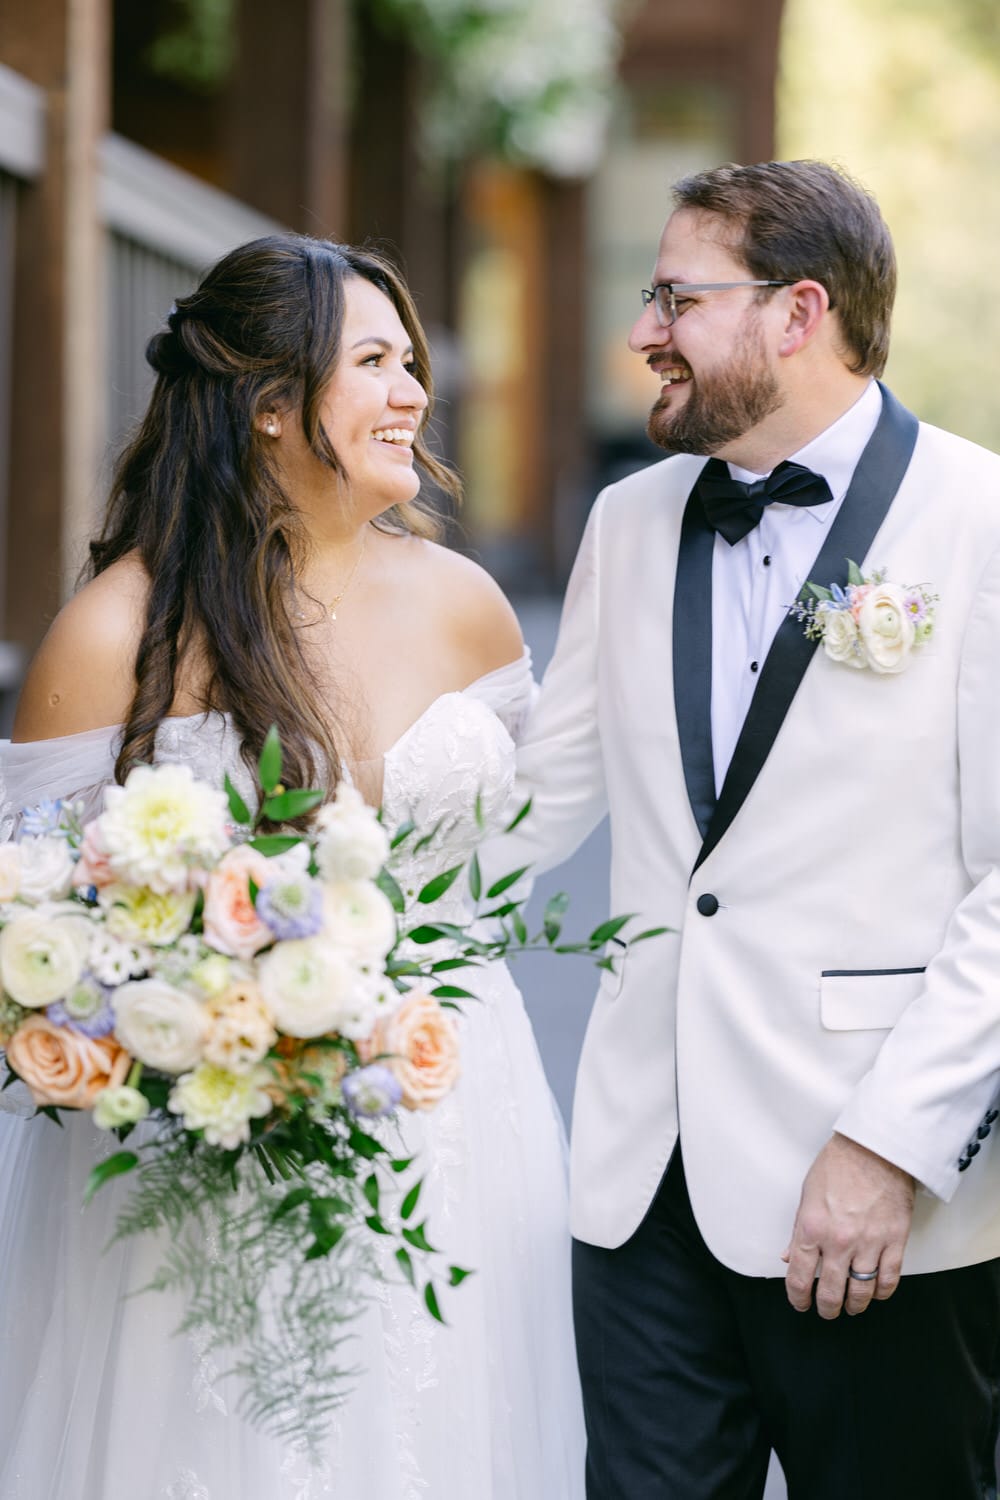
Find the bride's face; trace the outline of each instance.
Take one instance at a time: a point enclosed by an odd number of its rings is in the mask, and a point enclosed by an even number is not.
[[[345,282],[345,308],[339,362],[324,394],[321,416],[327,436],[344,469],[352,493],[373,514],[415,498],[421,479],[414,467],[412,447],[427,405],[427,395],[413,372],[413,351],[407,331],[390,299],[368,280],[353,276]]]

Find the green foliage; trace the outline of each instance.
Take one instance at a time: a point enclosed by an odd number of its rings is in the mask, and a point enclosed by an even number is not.
[[[175,25],[155,39],[147,51],[146,61],[152,72],[196,92],[215,93],[226,80],[233,65],[235,50],[235,0],[174,0],[174,8],[178,15]]]
[[[840,0],[834,15],[825,0],[788,0],[783,28],[778,105],[778,153],[783,157],[816,157],[841,163],[875,194],[895,240],[900,275],[887,380],[896,393],[924,419],[996,449],[1000,415],[994,364],[1000,336],[1000,314],[991,249],[1000,236],[1000,7],[992,0]]]

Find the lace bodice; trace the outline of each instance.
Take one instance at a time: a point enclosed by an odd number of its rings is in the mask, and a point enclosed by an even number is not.
[[[390,831],[410,818],[421,834],[439,830],[434,841],[405,859],[396,871],[399,878],[414,888],[426,875],[467,859],[484,834],[476,819],[477,798],[484,827],[489,831],[501,823],[513,795],[514,745],[532,702],[533,686],[529,653],[521,659],[483,677],[462,690],[440,695],[384,754],[382,810]],[[104,786],[112,780],[119,727],[115,726],[41,742],[3,744],[0,764],[0,837],[10,837],[20,811],[52,797],[83,798],[88,816],[97,812]],[[252,780],[240,754],[239,736],[227,715],[213,713],[165,720],[157,733],[156,760],[187,764],[200,779],[219,786],[226,771],[246,801],[253,801]]]

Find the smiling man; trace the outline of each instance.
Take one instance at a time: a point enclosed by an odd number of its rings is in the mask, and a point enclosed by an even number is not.
[[[779,1454],[793,1500],[981,1500],[995,1494],[1000,1286],[1000,1153],[995,1149],[1000,1050],[1000,458],[914,419],[878,381],[886,360],[896,273],[891,239],[874,201],[842,174],[819,162],[782,162],[709,171],[680,182],[630,346],[660,380],[648,432],[671,457],[605,490],[593,510],[571,582],[556,652],[520,753],[523,785],[535,806],[502,855],[545,867],[566,856],[608,809],[613,834],[612,907],[671,925],[675,935],[637,946],[618,977],[605,974],[587,1032],[574,1109],[573,1180],[577,1330],[589,1425],[589,1500],[752,1500],[763,1493],[770,1449]]]

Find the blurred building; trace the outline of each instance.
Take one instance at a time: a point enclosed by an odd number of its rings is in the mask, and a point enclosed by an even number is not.
[[[110,456],[147,399],[143,343],[202,268],[235,243],[278,226],[383,245],[404,267],[433,340],[440,396],[438,444],[466,474],[469,496],[456,535],[516,593],[549,587],[562,580],[596,484],[654,457],[642,434],[651,378],[623,343],[649,273],[673,177],[722,159],[762,159],[772,154],[779,0],[624,0],[619,94],[603,159],[585,181],[557,177],[476,149],[463,160],[428,165],[418,126],[427,61],[402,25],[387,26],[384,0],[80,0],[0,0],[0,606],[9,652],[0,656],[0,683],[16,677],[18,652],[31,651],[74,580],[103,501]]]

